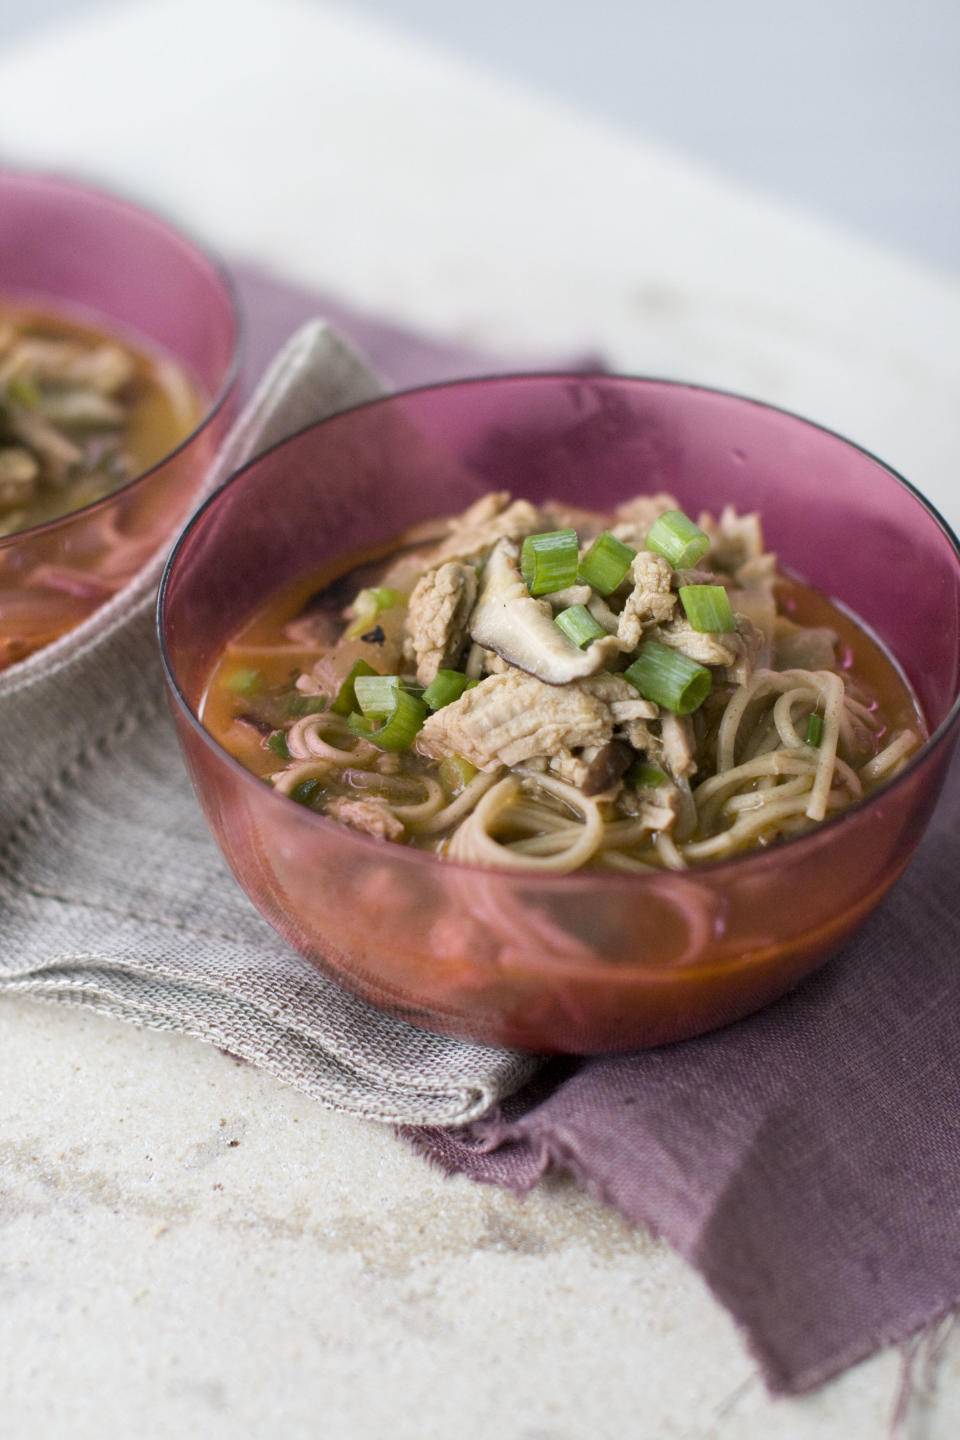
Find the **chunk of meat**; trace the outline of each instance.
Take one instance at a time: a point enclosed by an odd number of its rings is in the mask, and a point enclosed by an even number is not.
[[[615,737],[628,741],[633,749],[650,755],[660,747],[646,721],[656,719],[660,712],[657,704],[640,696],[635,687],[620,674],[602,672],[579,682],[584,690],[608,706],[613,723]]]
[[[659,492],[652,496],[644,495],[636,496],[617,507],[614,512],[616,522],[611,528],[611,532],[618,538],[638,549],[645,547],[647,533],[657,518],[666,511],[679,508],[676,498],[665,492]]]
[[[713,666],[733,666],[741,649],[736,631],[728,632],[705,632],[695,630],[685,618],[678,618],[657,630],[655,638],[662,643],[676,650],[702,665]]]
[[[625,741],[615,738],[601,746],[589,746],[578,752],[564,747],[548,759],[539,755],[514,768],[519,772],[532,775],[548,772],[566,783],[578,788],[586,795],[614,799],[621,789],[622,776],[636,757],[633,747]]]
[[[737,685],[745,685],[749,683],[755,669],[761,663],[765,663],[767,644],[765,633],[747,616],[738,613],[735,617],[736,625],[737,654],[733,663],[725,668],[723,678]]]
[[[620,614],[617,635],[625,649],[636,649],[645,631],[656,625],[669,621],[675,611],[677,598],[672,588],[673,576],[672,568],[664,558],[648,550],[640,550],[632,562],[631,570],[633,586]]]
[[[325,805],[325,813],[336,820],[375,837],[396,841],[402,839],[404,834],[404,825],[393,812],[386,801],[378,797],[355,798],[343,796],[331,798]]]
[[[708,512],[702,513],[698,521],[699,526],[709,537],[711,542],[708,558],[712,563],[732,573],[746,562],[760,557],[765,553],[760,516],[755,512],[741,516],[732,505],[726,505],[717,520]]]
[[[453,559],[472,560],[484,555],[502,538],[517,541],[544,528],[540,514],[536,508],[526,500],[510,501],[509,491],[489,492],[453,520],[449,534],[441,542],[431,558],[434,564]]]
[[[513,669],[506,673],[490,676],[458,699],[427,718],[418,736],[417,749],[437,759],[458,754],[481,770],[490,771],[502,765],[514,766],[531,758],[555,756],[563,747],[572,750],[605,744],[613,735],[614,719],[609,706],[578,684],[556,687]]]
[[[635,789],[629,785],[625,786],[618,803],[625,813],[638,820],[653,833],[671,832],[676,824],[681,805],[681,797],[678,788],[667,783],[654,787],[643,787]]]
[[[466,625],[477,596],[476,572],[473,567],[457,561],[449,561],[425,573],[417,583],[410,597],[407,619],[407,635],[404,646],[406,657],[415,659],[418,683],[428,685],[436,676],[438,669],[450,665],[459,655],[466,639]]]
[[[661,723],[661,752],[663,763],[674,778],[680,780],[688,778],[696,772],[697,764],[694,754],[694,742],[693,725],[690,716],[683,717],[664,711]]]
[[[397,606],[381,612],[372,620],[370,630],[351,640],[342,640],[328,649],[313,664],[308,681],[302,687],[306,692],[334,698],[356,661],[362,659],[378,674],[388,675],[399,673],[402,655],[405,608]],[[284,634],[300,643],[311,644],[315,634],[319,644],[321,631],[313,631],[306,625],[292,633],[289,625]]]

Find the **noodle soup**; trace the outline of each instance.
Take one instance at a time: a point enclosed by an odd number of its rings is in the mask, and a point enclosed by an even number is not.
[[[50,521],[99,499],[128,482],[170,452],[190,433],[203,414],[204,402],[182,371],[168,360],[145,353],[113,335],[43,313],[0,304],[0,535],[7,535]]]
[[[43,311],[0,303],[0,539],[10,539],[83,509],[121,489],[170,454],[196,429],[208,407],[205,398],[180,367],[161,355],[150,354],[118,335]],[[42,536],[30,550],[41,563],[31,563],[19,541],[0,547],[0,668],[24,657],[84,619],[130,575],[157,541],[154,522],[118,527],[116,516],[105,516],[66,547],[51,539],[47,560]]]
[[[386,554],[290,585],[235,634],[213,669],[200,712],[204,724],[227,751],[277,791],[357,831],[468,863],[534,872],[675,870],[723,859],[806,831],[850,806],[900,770],[927,734],[916,701],[894,663],[851,617],[817,592],[778,571],[756,515],[685,516],[670,495],[639,496],[607,514],[512,499],[502,492],[399,538]]]

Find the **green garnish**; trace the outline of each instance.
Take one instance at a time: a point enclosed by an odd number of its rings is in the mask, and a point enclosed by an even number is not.
[[[396,698],[400,688],[400,678],[396,675],[359,675],[354,682],[354,691],[357,703],[364,715],[376,718],[384,718],[392,713],[396,705]]]
[[[642,696],[679,715],[690,714],[701,705],[711,689],[712,678],[709,670],[680,652],[651,639],[644,644],[637,659],[624,671],[624,677],[636,687]]]
[[[626,782],[636,787],[657,787],[667,782],[668,778],[665,772],[654,766],[641,762],[634,762],[627,771],[624,777]]]
[[[467,676],[458,671],[450,669],[439,669],[435,677],[423,692],[423,699],[432,711],[436,711],[457,700],[468,688],[477,683],[469,680]]]
[[[273,753],[282,759],[287,760],[291,759],[286,737],[286,733],[282,730],[276,730],[270,734],[266,741],[266,747]]]
[[[443,758],[440,764],[438,773],[441,784],[449,797],[453,798],[463,791],[478,773],[478,769],[462,756],[454,755]]]
[[[737,626],[726,589],[722,585],[705,584],[680,586],[678,593],[688,620],[693,629],[699,632],[717,633],[734,631]]]
[[[237,694],[248,695],[255,693],[263,687],[263,677],[258,670],[248,667],[239,667],[226,677],[223,683],[225,687]]]
[[[395,692],[395,702],[392,710],[386,717],[382,725],[376,726],[373,716],[354,712],[349,716],[348,724],[352,733],[360,738],[367,739],[381,750],[398,751],[408,749],[427,716],[427,706],[423,700],[400,687],[398,682]]]
[[[568,638],[580,648],[584,648],[594,640],[604,637],[607,633],[583,604],[577,604],[560,611],[554,618],[555,623]]]
[[[343,638],[348,640],[356,638],[367,630],[380,612],[406,603],[408,597],[406,593],[389,587],[372,587],[363,589],[359,592],[352,603],[351,608],[355,617],[345,632]]]
[[[822,741],[823,731],[823,717],[816,712],[812,712],[808,718],[805,739],[805,743],[813,747],[819,747]]]
[[[600,595],[607,596],[617,589],[626,576],[637,553],[633,548],[621,541],[610,532],[605,530],[592,542],[580,563],[577,579],[589,585]]]
[[[661,555],[676,569],[691,568],[703,558],[710,546],[710,538],[680,510],[669,510],[662,513],[647,532],[646,541],[647,548]]]
[[[531,595],[537,596],[563,589],[575,582],[578,566],[578,544],[576,532],[573,528],[551,532],[545,532],[525,537],[521,551],[521,573]]]
[[[379,673],[363,659],[358,659],[353,665],[345,678],[329,708],[332,713],[342,716],[349,716],[358,703],[355,696],[354,687],[357,678],[363,676],[374,676]]]

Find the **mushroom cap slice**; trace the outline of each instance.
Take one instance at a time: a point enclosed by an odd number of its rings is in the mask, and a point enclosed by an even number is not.
[[[518,565],[519,548],[510,540],[500,540],[493,549],[484,568],[479,595],[470,620],[469,631],[473,642],[495,652],[511,665],[549,684],[560,685],[594,674],[609,667],[611,660],[623,651],[620,643],[613,635],[597,640],[581,650],[567,638],[554,622],[549,606],[531,596],[521,577]]]

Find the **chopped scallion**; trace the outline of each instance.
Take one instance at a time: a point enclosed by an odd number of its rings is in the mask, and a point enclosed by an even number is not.
[[[629,767],[624,778],[630,784],[636,787],[657,787],[667,782],[668,777],[665,772],[656,767],[643,762],[636,762]]]
[[[680,510],[669,510],[662,513],[652,525],[646,536],[646,547],[663,556],[675,569],[692,568],[703,558],[710,546],[710,538]]]
[[[581,560],[577,577],[580,582],[590,585],[598,594],[605,596],[616,590],[625,578],[637,553],[635,549],[621,541],[610,532],[605,529],[592,543]]]
[[[435,677],[423,692],[423,699],[432,711],[436,711],[457,700],[470,685],[469,677],[456,670],[440,668]]]
[[[680,652],[653,640],[644,644],[637,659],[624,671],[624,677],[634,685],[644,698],[651,700],[666,709],[680,715],[690,714],[701,705],[711,689],[712,679],[709,670]]]
[[[350,606],[355,618],[344,633],[344,639],[354,639],[370,628],[372,622],[380,612],[406,603],[408,597],[406,593],[390,587],[371,587],[360,590]]]
[[[423,700],[398,687],[395,692],[396,702],[392,711],[378,728],[372,716],[354,713],[349,716],[348,724],[352,733],[371,742],[381,750],[398,751],[408,749],[427,716],[427,707]]]
[[[805,739],[805,743],[813,747],[819,747],[822,741],[823,731],[823,717],[816,712],[812,712],[808,718]]]
[[[239,667],[226,677],[224,683],[226,687],[237,694],[248,695],[255,693],[262,688],[263,680],[261,673],[257,670],[249,667]]]
[[[477,768],[463,757],[458,755],[453,755],[444,758],[440,764],[438,773],[441,784],[448,795],[453,798],[463,791],[466,787],[478,773]]]
[[[400,687],[400,678],[395,675],[358,675],[354,683],[354,692],[357,703],[364,715],[374,718],[383,718],[393,713]]]
[[[281,759],[288,760],[291,758],[289,749],[287,744],[286,733],[282,730],[276,730],[269,735],[266,740],[266,746],[270,751]]]
[[[528,536],[524,539],[521,551],[521,573],[531,595],[537,596],[563,589],[575,582],[579,559],[577,535],[573,528]]]
[[[594,640],[604,637],[607,633],[601,625],[597,622],[584,605],[577,604],[560,611],[554,618],[555,623],[570,640],[582,649]]]
[[[379,673],[363,659],[358,659],[351,668],[330,705],[330,712],[342,716],[349,716],[356,707],[357,702],[354,690],[354,685],[357,678],[361,676],[373,676]]]
[[[737,626],[726,589],[721,585],[705,584],[680,586],[679,594],[684,610],[692,628],[699,632],[717,633],[734,631]]]

